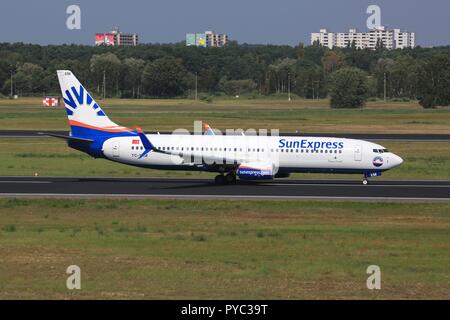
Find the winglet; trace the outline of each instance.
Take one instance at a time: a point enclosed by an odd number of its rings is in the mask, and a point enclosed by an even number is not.
[[[136,127],[136,131],[138,134],[140,138],[145,150],[144,151],[140,156],[139,159],[143,158],[144,157],[155,148],[140,127]]]

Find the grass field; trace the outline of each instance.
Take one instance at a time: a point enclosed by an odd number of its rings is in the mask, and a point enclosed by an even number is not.
[[[34,200],[0,199],[0,299],[25,298],[104,298],[108,299],[143,298],[259,299],[274,298],[384,299],[389,298],[409,299],[416,298],[450,299],[450,204],[353,203],[349,202],[273,202],[141,200]],[[374,264],[380,266],[382,274],[382,290],[372,292],[366,288],[366,267]],[[66,289],[66,268],[73,264],[81,267],[82,291],[70,292]]]
[[[184,128],[192,131],[195,119],[209,122],[212,127],[220,129],[278,129],[282,132],[349,133],[450,133],[450,107],[433,110],[424,110],[415,102],[369,102],[366,108],[359,110],[333,110],[329,108],[327,100],[297,100],[291,101],[271,99],[230,99],[216,100],[211,103],[183,99],[161,100],[128,100],[109,99],[99,102],[111,118],[118,124],[131,127],[138,125],[148,131],[171,131],[178,128]],[[5,130],[68,130],[66,115],[63,108],[47,109],[41,107],[41,100],[37,98],[24,98],[17,100],[0,99],[0,129]]]
[[[136,176],[147,177],[151,176],[168,177],[196,177],[213,178],[214,174],[208,173],[194,172],[161,171],[136,168],[99,159],[96,160],[80,152],[69,148],[64,141],[57,139],[18,139],[14,140],[0,139],[0,176],[32,176],[36,173],[40,176]],[[382,177],[375,179],[390,179],[411,180],[415,179],[434,180],[450,180],[450,142],[405,142],[383,142],[383,145],[402,157],[406,161],[401,166],[385,173]],[[322,178],[341,178],[362,179],[359,175],[293,174],[292,178],[309,178],[313,179]]]

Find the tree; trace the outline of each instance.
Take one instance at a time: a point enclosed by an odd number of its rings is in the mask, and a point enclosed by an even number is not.
[[[450,104],[450,57],[447,55],[439,54],[425,60],[420,68],[418,86],[419,103],[425,108],[434,108],[438,106],[446,106]]]
[[[13,78],[14,83],[17,90],[22,95],[26,94],[27,95],[35,93],[40,93],[42,94],[45,90],[42,79],[44,78],[44,73],[43,68],[38,65],[31,63],[25,63],[18,67],[16,73]],[[9,80],[6,85],[10,84]]]
[[[326,96],[326,89],[323,70],[320,66],[316,65],[311,62],[305,61],[300,60],[297,64],[296,77],[294,82],[293,91],[298,95],[305,98],[310,98],[314,99]]]
[[[269,66],[268,70],[268,74],[270,83],[270,87],[274,89],[276,93],[284,93],[288,91],[288,87],[289,85],[293,86],[296,75],[296,59],[284,58],[286,59],[278,60]]]
[[[346,67],[334,72],[331,76],[330,81],[330,94],[331,98],[330,103],[332,108],[356,108],[364,106],[368,93],[367,75],[362,70],[351,67]]]
[[[131,98],[135,98],[139,96],[139,90],[141,83],[142,78],[143,70],[145,66],[145,61],[141,59],[130,58],[126,58],[123,62],[124,73],[123,82],[123,88],[127,89],[131,89]]]
[[[17,74],[18,68],[28,63],[33,66],[15,76],[18,85],[17,89],[19,94],[40,95],[45,92],[54,94],[60,91],[55,70],[72,70],[77,77],[89,89],[95,89],[101,94],[103,87],[103,72],[106,72],[106,92],[108,96],[115,95],[122,97],[137,97],[143,92],[142,73],[146,66],[162,58],[168,58],[175,62],[182,74],[176,90],[170,90],[170,97],[175,92],[185,92],[186,88],[193,89],[195,85],[195,74],[198,75],[198,89],[203,92],[213,94],[219,90],[219,80],[225,78],[229,80],[252,80],[261,94],[286,93],[290,83],[292,92],[306,98],[323,98],[329,95],[330,76],[337,70],[346,66],[358,68],[366,72],[369,78],[371,97],[383,97],[385,77],[387,97],[400,98],[421,99],[424,105],[443,105],[447,102],[438,97],[448,89],[443,87],[437,92],[436,86],[442,82],[442,77],[438,76],[439,81],[435,82],[437,73],[444,73],[445,64],[432,72],[432,57],[437,55],[450,56],[450,47],[422,48],[421,47],[393,50],[383,49],[382,41],[378,40],[378,50],[349,48],[330,49],[317,43],[311,46],[261,45],[231,43],[223,48],[208,48],[186,47],[184,43],[166,44],[148,44],[135,47],[100,47],[77,45],[54,45],[44,46],[19,43],[0,43],[0,87],[3,95],[9,95],[11,88],[10,84],[11,72]],[[145,91],[152,87],[152,95],[159,96],[161,91],[147,84]]]
[[[389,90],[390,86],[389,85],[392,71],[396,62],[390,58],[379,58],[373,68],[373,72],[376,78],[377,82],[377,91],[379,97],[383,97],[386,89],[386,96],[391,96]]]
[[[335,71],[339,68],[345,65],[345,56],[342,52],[338,51],[327,51],[321,60],[323,68],[326,74],[327,73],[331,73]]]
[[[227,80],[224,78],[220,80],[219,85],[220,89],[228,95],[230,95],[234,96],[253,92],[256,88],[256,84],[253,80],[249,79],[243,80]]]
[[[143,72],[142,81],[146,93],[153,96],[172,97],[183,94],[187,88],[188,77],[188,73],[179,60],[172,57],[166,57],[155,60],[154,62],[147,64]]]
[[[417,80],[419,76],[418,67],[416,61],[411,56],[405,55],[406,56],[401,56],[395,59],[394,63],[389,71],[389,93],[391,97],[396,98],[416,98],[417,94]]]
[[[217,90],[220,78],[220,71],[214,66],[212,66],[201,70],[198,74],[198,88],[202,91],[213,92]]]
[[[382,51],[386,48],[385,47],[383,40],[381,38],[377,38],[377,42],[375,48],[375,50],[380,51]]]
[[[106,79],[106,92],[112,92],[114,87],[117,95],[119,94],[119,80],[121,72],[122,65],[120,59],[114,54],[109,52],[103,54],[97,55],[93,55],[90,61],[90,68],[94,79],[97,85],[97,92],[100,93],[100,88],[103,84],[104,74]]]

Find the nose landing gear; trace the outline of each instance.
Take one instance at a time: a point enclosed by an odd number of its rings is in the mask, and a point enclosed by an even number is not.
[[[367,173],[368,172],[364,173],[363,179],[362,181],[363,185],[368,185],[369,183],[369,182],[368,178],[371,177],[376,177],[381,176],[381,172],[371,172]]]

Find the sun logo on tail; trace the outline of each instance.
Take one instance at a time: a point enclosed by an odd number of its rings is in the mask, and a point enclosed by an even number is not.
[[[64,101],[66,105],[66,111],[69,116],[73,115],[75,110],[79,107],[85,105],[84,102],[86,99],[86,105],[90,107],[93,103],[92,108],[96,113],[97,116],[106,116],[105,114],[91,96],[84,88],[81,84],[80,86],[78,92],[74,86],[71,87],[72,94],[68,89],[65,92],[66,97],[63,97]]]

